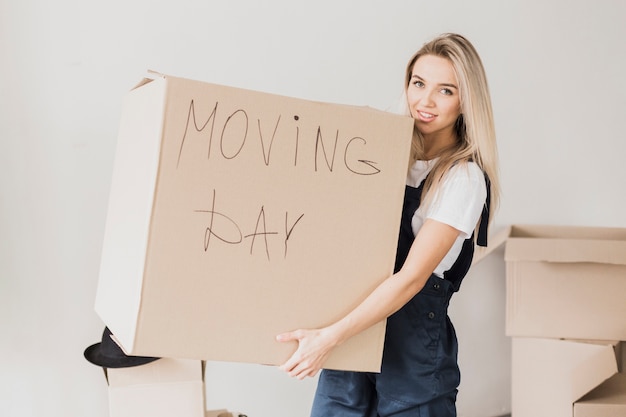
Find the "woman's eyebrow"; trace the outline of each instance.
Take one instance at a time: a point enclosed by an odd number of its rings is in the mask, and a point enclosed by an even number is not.
[[[449,87],[454,88],[458,90],[458,88],[455,84],[449,83],[440,83],[439,86],[445,87]],[[421,81],[425,81],[422,77],[417,74],[412,74],[411,79],[415,78],[421,80]]]

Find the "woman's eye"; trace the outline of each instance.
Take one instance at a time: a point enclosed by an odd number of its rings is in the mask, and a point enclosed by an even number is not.
[[[418,87],[423,87],[424,85],[424,83],[422,81],[416,80],[414,83],[415,86]]]
[[[447,95],[451,95],[453,94],[452,90],[445,88],[441,90],[442,94]]]

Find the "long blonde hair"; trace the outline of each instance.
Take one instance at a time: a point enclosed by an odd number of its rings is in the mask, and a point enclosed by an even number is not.
[[[459,86],[461,113],[455,124],[455,128],[457,140],[454,146],[444,150],[439,154],[439,158],[425,182],[422,199],[428,205],[449,169],[455,165],[465,164],[470,161],[477,163],[489,179],[490,195],[490,221],[499,203],[500,193],[497,147],[490,94],[484,69],[480,57],[471,43],[461,35],[446,32],[423,45],[410,59],[407,66],[404,87],[404,103],[406,103],[406,91],[411,79],[414,64],[423,55],[433,55],[447,59],[452,63]],[[417,160],[425,158],[423,136],[415,129],[412,143],[410,165]],[[406,113],[410,115],[407,104]]]

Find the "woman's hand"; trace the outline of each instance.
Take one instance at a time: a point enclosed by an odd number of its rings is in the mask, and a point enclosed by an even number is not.
[[[298,348],[294,353],[280,368],[293,377],[303,379],[308,376],[315,376],[323,365],[334,347],[389,316],[398,310],[423,288],[424,284],[445,255],[449,251],[460,232],[451,226],[428,218],[415,238],[406,261],[401,270],[379,284],[358,306],[345,316],[328,327],[310,330],[298,330],[278,335],[276,339],[280,342],[298,341]]]
[[[305,330],[302,329],[281,334],[276,337],[277,341],[282,342],[298,341],[298,347],[291,357],[282,365],[279,368],[289,374],[289,376],[297,378],[301,380],[307,377],[313,377],[321,369],[333,348],[337,343],[329,328]]]

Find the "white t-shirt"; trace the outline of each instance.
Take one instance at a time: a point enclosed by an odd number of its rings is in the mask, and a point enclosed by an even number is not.
[[[412,218],[412,230],[416,237],[426,218],[432,219],[452,226],[460,232],[459,236],[449,251],[434,271],[435,275],[442,277],[444,272],[449,270],[459,256],[464,240],[470,237],[476,226],[481,215],[486,199],[487,192],[486,183],[483,172],[475,162],[453,166],[446,175],[429,207],[420,206]],[[407,185],[417,188],[426,177],[437,161],[437,159],[427,161],[417,160],[410,169],[407,178]]]

